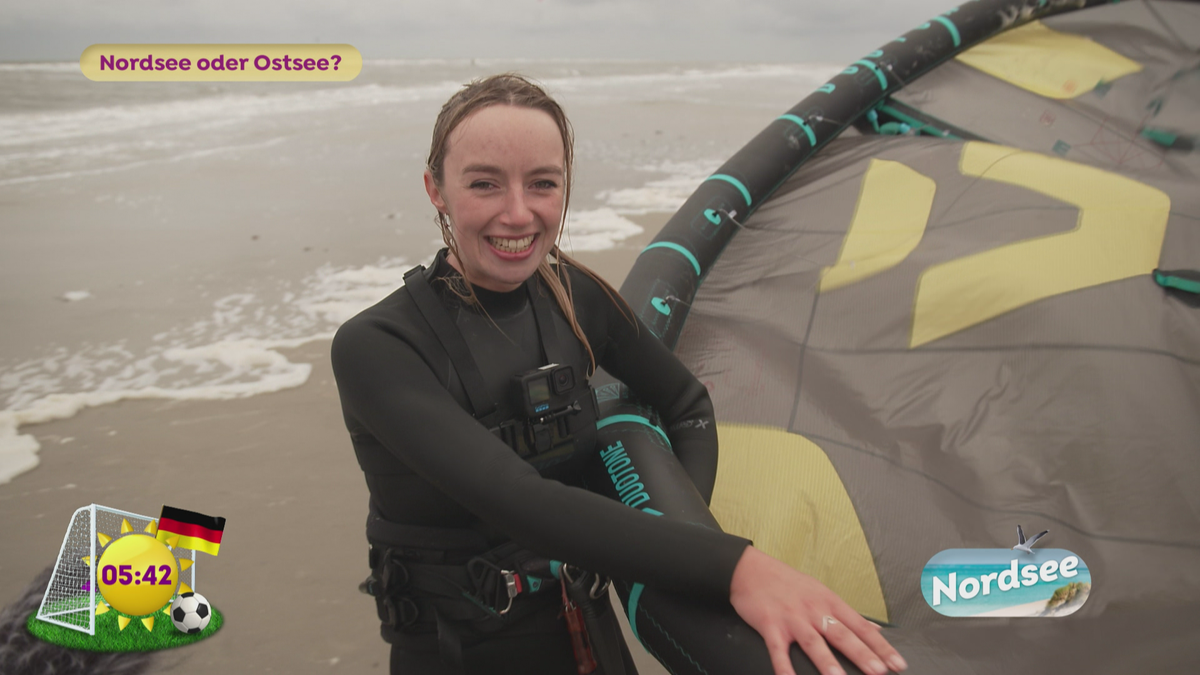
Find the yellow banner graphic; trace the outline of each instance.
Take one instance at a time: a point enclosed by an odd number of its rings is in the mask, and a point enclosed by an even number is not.
[[[210,82],[214,81],[277,82],[337,82],[353,80],[362,70],[362,57],[356,48],[346,44],[97,44],[86,48],[80,58],[80,67],[83,74],[93,81],[114,82]]]

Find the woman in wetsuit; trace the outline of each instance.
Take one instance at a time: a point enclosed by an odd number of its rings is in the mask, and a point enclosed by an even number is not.
[[[472,83],[451,97],[438,117],[424,181],[446,244],[429,269],[409,272],[405,287],[347,322],[336,335],[331,352],[345,419],[370,491],[371,586],[392,652],[392,673],[489,672],[576,673],[576,661],[555,591],[530,592],[528,579],[503,621],[469,619],[481,610],[496,619],[505,598],[479,602],[477,571],[512,566],[513,549],[696,598],[728,604],[765,639],[777,675],[793,673],[787,649],[796,641],[824,675],[840,674],[831,645],[871,675],[906,666],[875,628],[820,583],[759,551],[739,537],[647,514],[584,489],[583,468],[599,449],[585,442],[590,430],[567,423],[541,441],[524,418],[513,378],[555,362],[573,366],[572,392],[600,365],[660,413],[673,450],[707,503],[715,481],[717,441],[712,411],[706,389],[636,318],[610,286],[558,249],[571,186],[573,136],[562,109],[538,87],[518,76],[500,75]],[[581,397],[563,419],[595,420],[579,413]],[[577,439],[573,444],[560,438],[564,429]]]

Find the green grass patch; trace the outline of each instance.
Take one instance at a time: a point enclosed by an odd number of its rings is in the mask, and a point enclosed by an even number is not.
[[[144,652],[173,648],[206,639],[223,626],[223,615],[215,606],[209,605],[212,613],[209,625],[200,633],[191,636],[176,629],[169,615],[160,610],[151,616],[155,617],[153,631],[147,631],[140,618],[133,618],[123,631],[118,628],[118,612],[114,610],[96,616],[96,636],[36,619],[36,611],[30,615],[26,623],[27,629],[37,638],[66,648],[102,652]],[[63,601],[63,609],[79,605],[78,599]]]

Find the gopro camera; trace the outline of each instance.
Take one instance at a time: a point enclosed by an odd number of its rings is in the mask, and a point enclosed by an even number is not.
[[[571,394],[575,388],[576,380],[573,368],[569,365],[550,364],[514,377],[514,379],[527,418],[532,419],[547,417],[568,407],[573,403]]]

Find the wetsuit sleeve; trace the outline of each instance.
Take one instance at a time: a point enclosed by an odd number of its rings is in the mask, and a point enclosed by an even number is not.
[[[655,408],[660,415],[674,451],[706,503],[710,503],[716,477],[718,458],[717,434],[713,407],[707,390],[677,357],[638,319],[636,327],[615,308],[610,318],[608,339],[601,363],[605,370],[628,386],[639,399]]]
[[[692,525],[655,517],[579,488],[541,477],[536,470],[474,420],[438,381],[430,367],[386,320],[361,314],[341,328],[333,341],[332,360],[344,411],[367,429],[380,443],[415,472],[490,525],[508,533],[517,543],[548,557],[569,562],[585,568],[675,592],[691,594],[717,601],[728,601],[732,571],[747,544],[743,539]]]

